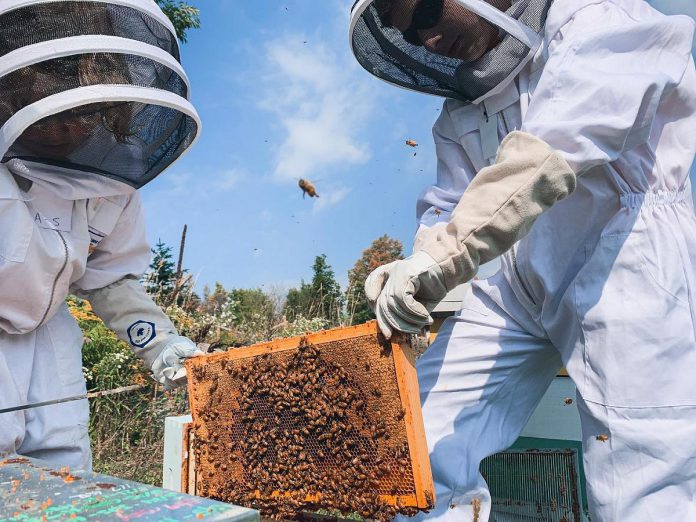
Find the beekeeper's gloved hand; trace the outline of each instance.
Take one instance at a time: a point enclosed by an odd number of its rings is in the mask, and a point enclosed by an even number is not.
[[[187,338],[182,336],[177,336],[165,346],[152,364],[153,377],[168,391],[182,385],[186,382],[186,370],[183,365],[186,359],[201,355],[205,355],[203,351],[199,350],[193,342]]]
[[[419,333],[433,322],[429,312],[446,296],[447,292],[442,271],[435,260],[426,252],[417,252],[409,258],[393,262],[378,268],[369,275],[365,283],[365,292],[369,303],[376,315],[380,330],[386,338],[390,338],[395,330],[407,333]]]
[[[153,373],[153,377],[168,390],[185,383],[186,374],[183,364],[187,358],[205,354],[191,340],[180,335],[171,320],[153,300],[136,277],[131,275],[125,277],[105,287],[87,290],[74,287],[74,293],[80,297],[89,300],[93,310],[118,337],[128,343],[134,352]]]

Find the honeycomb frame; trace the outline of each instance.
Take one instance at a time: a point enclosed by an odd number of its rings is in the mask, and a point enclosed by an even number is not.
[[[385,430],[391,432],[389,447],[400,444],[404,457],[400,469],[388,475],[391,486],[381,484],[373,493],[387,505],[400,508],[430,509],[434,503],[434,490],[421,409],[414,356],[410,343],[410,336],[395,336],[388,342],[382,337],[374,321],[358,326],[341,328],[263,343],[187,360],[189,398],[193,420],[185,434],[184,447],[188,448],[188,458],[182,465],[182,491],[227,500],[218,485],[222,478],[226,484],[244,482],[243,471],[235,470],[235,462],[239,460],[239,452],[221,441],[217,435],[214,441],[211,436],[226,425],[233,431],[242,421],[220,418],[219,409],[232,411],[231,415],[240,413],[241,381],[232,370],[231,378],[225,381],[228,368],[246,368],[260,364],[283,364],[304,345],[315,347],[320,355],[330,361],[341,360],[342,364],[335,363],[355,382],[359,382],[360,394],[366,404],[361,412],[370,423],[382,421],[368,417],[390,417]],[[214,414],[209,413],[216,394],[223,397]],[[321,505],[321,494],[307,494],[307,499]],[[356,342],[362,347],[352,359],[348,352]],[[366,383],[361,367],[368,369],[370,379]],[[277,490],[272,495],[290,495],[290,491]],[[402,464],[408,458],[408,467]],[[400,480],[398,487],[392,484]],[[370,386],[373,393],[366,391]]]

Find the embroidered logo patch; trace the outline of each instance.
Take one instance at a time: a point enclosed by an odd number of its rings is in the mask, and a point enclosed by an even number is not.
[[[92,254],[97,248],[99,244],[105,237],[105,235],[93,227],[88,225],[88,230],[90,235],[90,239],[89,254]]]
[[[131,345],[141,348],[145,347],[156,335],[155,325],[154,323],[140,320],[132,324],[127,331]]]

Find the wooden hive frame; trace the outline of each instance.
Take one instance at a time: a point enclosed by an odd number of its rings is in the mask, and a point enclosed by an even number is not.
[[[410,344],[410,336],[395,336],[388,342],[379,334],[375,321],[358,326],[341,328],[258,344],[189,360],[186,365],[189,378],[189,395],[193,422],[185,437],[184,447],[189,448],[188,459],[182,465],[182,490],[198,494],[199,484],[204,479],[196,472],[200,466],[194,461],[193,440],[196,435],[193,426],[200,428],[205,421],[201,418],[208,394],[199,389],[204,379],[197,378],[196,370],[220,364],[225,360],[239,363],[270,354],[275,355],[297,351],[302,342],[313,345],[321,352],[323,346],[336,342],[371,336],[381,340],[381,347],[389,346],[389,356],[393,364],[395,380],[403,416],[403,428],[408,445],[414,489],[413,494],[405,495],[380,494],[379,499],[392,506],[428,509],[434,505],[434,490],[421,409],[414,356]]]

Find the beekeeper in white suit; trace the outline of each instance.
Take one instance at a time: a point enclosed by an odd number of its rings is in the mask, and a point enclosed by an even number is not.
[[[385,336],[395,331],[416,332],[432,321],[428,313],[445,292],[474,277],[479,265],[502,254],[502,269],[488,280],[474,282],[459,314],[445,322],[435,342],[417,364],[437,499],[436,508],[417,519],[458,522],[489,519],[491,497],[479,470],[480,460],[513,444],[562,364],[577,385],[591,516],[594,522],[696,520],[696,224],[688,175],[696,148],[696,77],[691,51],[695,21],[683,16],[664,16],[641,0],[359,0],[352,10],[351,40],[356,59],[371,73],[395,85],[448,98],[433,131],[438,159],[437,182],[424,191],[417,204],[419,223],[413,256],[378,269],[368,279],[365,287]]]
[[[64,302],[71,290],[90,301],[96,314],[123,339],[127,341],[161,384],[171,388],[182,381],[182,360],[197,353],[193,342],[179,335],[171,322],[145,292],[138,280],[148,264],[150,256],[137,189],[158,175],[192,145],[200,127],[199,119],[189,100],[189,83],[180,63],[174,28],[159,8],[150,0],[84,1],[80,2],[5,0],[0,4],[0,248],[0,409],[84,394],[85,388],[81,360],[82,335]],[[13,452],[88,471],[91,461],[88,432],[88,404],[86,400],[0,414],[0,451]]]

